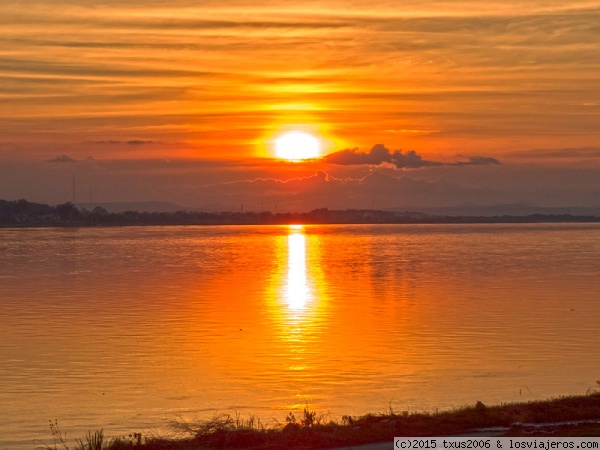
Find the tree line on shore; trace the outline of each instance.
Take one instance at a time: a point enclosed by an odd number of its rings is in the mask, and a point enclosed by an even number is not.
[[[149,212],[129,211],[118,213],[109,212],[104,208],[97,206],[90,210],[80,208],[69,202],[54,206],[32,202],[23,199],[15,201],[0,200],[0,226],[5,227],[108,226],[179,225],[291,224],[295,223],[316,224],[403,224],[452,223],[531,223],[554,222],[600,222],[600,216],[579,216],[567,214],[536,214],[524,216],[436,216],[413,212],[397,212],[377,210],[330,210],[326,208],[315,209],[309,212],[295,213],[273,213],[269,211],[257,212],[207,212],[188,210],[173,212]]]

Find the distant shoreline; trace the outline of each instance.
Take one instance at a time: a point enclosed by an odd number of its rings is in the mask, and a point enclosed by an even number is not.
[[[138,226],[228,225],[278,225],[301,224],[311,225],[328,224],[518,224],[553,223],[600,223],[600,216],[592,215],[547,214],[478,216],[466,215],[432,215],[416,212],[396,212],[380,210],[360,210],[356,209],[334,210],[323,208],[301,213],[273,213],[269,211],[259,212],[202,212],[198,211],[152,212],[127,211],[119,213],[111,213],[99,206],[90,211],[70,203],[53,206],[29,202],[24,200],[14,201],[0,200],[0,228],[93,227]]]

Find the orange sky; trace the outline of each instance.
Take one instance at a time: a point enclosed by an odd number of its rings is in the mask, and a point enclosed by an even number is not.
[[[277,1],[173,1],[90,2],[39,0],[1,3],[0,12],[0,161],[46,162],[55,159],[82,161],[205,159],[239,162],[274,156],[273,139],[284,130],[308,130],[322,139],[324,153],[356,148],[365,152],[379,142],[391,150],[415,151],[423,159],[445,164],[466,161],[473,157],[495,158],[503,164],[597,167],[600,160],[600,65],[599,1],[422,1],[302,1],[293,3]],[[324,165],[308,168],[304,175],[320,170],[331,171]],[[27,191],[5,188],[7,196]]]

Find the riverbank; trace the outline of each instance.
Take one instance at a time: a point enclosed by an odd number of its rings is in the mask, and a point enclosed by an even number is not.
[[[479,401],[473,406],[446,412],[426,413],[414,413],[390,411],[386,414],[369,414],[359,417],[343,416],[341,423],[329,420],[328,415],[318,413],[306,407],[302,413],[297,415],[290,412],[283,423],[267,427],[254,417],[245,418],[221,415],[207,421],[192,423],[182,421],[171,424],[175,437],[165,438],[134,433],[127,437],[105,439],[102,431],[91,433],[78,443],[81,450],[120,450],[132,448],[143,450],[170,449],[175,450],[254,449],[330,449],[342,447],[353,447],[366,444],[388,442],[388,447],[396,436],[600,436],[600,392],[584,396],[568,397],[544,401],[487,406]],[[44,445],[43,449],[66,450],[68,443],[60,446],[61,431],[53,429],[53,445]]]

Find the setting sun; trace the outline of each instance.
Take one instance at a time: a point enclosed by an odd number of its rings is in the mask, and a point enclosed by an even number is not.
[[[301,132],[289,132],[276,139],[276,155],[280,158],[295,161],[319,157],[320,143],[317,138],[307,133]]]

